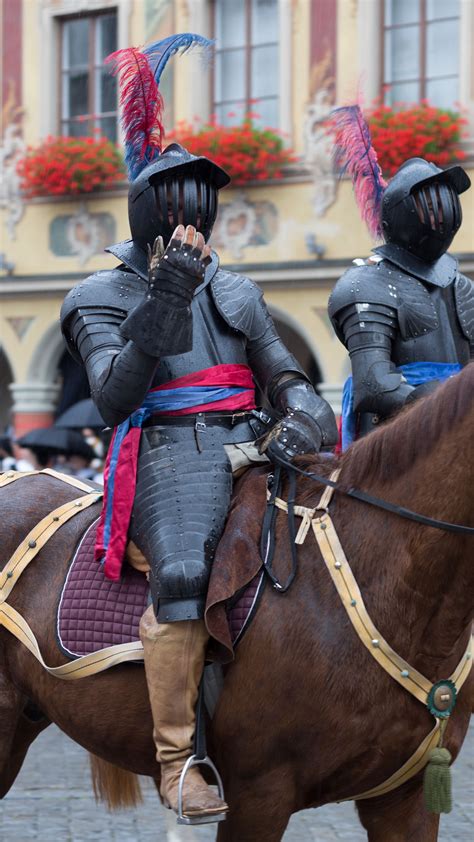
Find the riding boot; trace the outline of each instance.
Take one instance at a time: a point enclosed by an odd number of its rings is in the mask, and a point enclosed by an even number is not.
[[[208,634],[203,620],[181,621],[164,624],[158,623],[151,605],[142,617],[140,625],[140,635],[144,650],[145,669],[154,727],[153,735],[157,751],[157,759],[161,765],[161,778],[160,793],[166,806],[178,813],[178,785],[185,762],[193,754],[193,740],[195,728],[195,711],[199,686],[203,671]],[[227,804],[213,792],[205,782],[196,766],[191,766],[186,774],[183,787],[183,815],[196,818],[215,815],[227,811]]]

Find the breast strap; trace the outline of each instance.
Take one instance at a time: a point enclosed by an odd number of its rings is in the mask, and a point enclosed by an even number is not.
[[[425,706],[435,685],[394,651],[373,623],[367,611],[362,596],[343,549],[328,510],[334,488],[327,486],[317,506],[313,508],[295,505],[293,513],[303,519],[295,539],[295,544],[303,544],[310,528],[312,528],[322,556],[346,612],[359,638],[372,656],[387,673]],[[341,800],[345,801],[367,799],[385,794],[398,787],[418,773],[427,763],[431,750],[438,744],[447,722],[447,713],[444,718],[435,716],[435,725],[416,751],[400,769],[381,784],[362,793]],[[457,694],[469,675],[472,664],[471,638],[467,648],[453,673],[447,680],[453,684]],[[283,511],[288,512],[287,502],[277,497],[274,504]],[[329,478],[335,483],[338,478],[340,471],[336,469]]]

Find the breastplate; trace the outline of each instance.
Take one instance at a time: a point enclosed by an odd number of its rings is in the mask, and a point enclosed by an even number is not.
[[[456,311],[453,285],[443,288],[426,284],[425,288],[429,294],[437,315],[437,327],[424,333],[422,328],[413,331],[414,335],[404,337],[399,333],[393,343],[392,361],[397,365],[423,361],[454,363],[465,365],[469,362],[470,354],[469,342],[462,333]]]
[[[174,379],[220,364],[247,364],[246,341],[243,334],[231,328],[219,314],[216,308],[208,284],[192,301],[193,327],[193,346],[192,351],[176,356],[170,356],[162,358],[156,371],[152,386],[157,386]]]

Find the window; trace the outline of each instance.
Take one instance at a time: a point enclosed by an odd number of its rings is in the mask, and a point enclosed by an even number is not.
[[[398,102],[413,103],[425,98],[437,107],[452,107],[459,97],[460,0],[384,0],[384,62],[383,85],[388,87],[385,94],[385,102],[390,105]]]
[[[213,110],[220,124],[233,125],[240,123],[245,113],[251,111],[260,116],[254,118],[257,125],[279,128],[279,54],[278,39],[279,25],[278,0],[214,0],[214,35],[216,43],[214,79]]]
[[[60,127],[62,134],[72,136],[92,135],[96,131],[116,142],[118,133],[117,81],[104,64],[104,58],[117,48],[117,12],[106,13],[72,18],[61,19],[61,72]]]

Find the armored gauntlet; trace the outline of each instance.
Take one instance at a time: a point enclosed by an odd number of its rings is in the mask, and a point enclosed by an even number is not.
[[[143,301],[130,313],[121,326],[121,332],[124,337],[131,340],[143,351],[155,357],[168,356],[185,353],[192,350],[192,321],[191,304],[195,289],[204,281],[205,268],[210,259],[209,248],[204,245],[204,238],[189,225],[184,233],[184,227],[179,225],[165,251],[163,247],[163,240],[159,236],[155,241],[153,249],[149,249],[148,274],[148,288]]]
[[[295,378],[281,380],[272,391],[272,402],[276,409],[285,414],[272,429],[261,445],[261,452],[265,452],[270,458],[281,456],[286,460],[302,454],[318,452],[322,446],[336,445],[337,439],[337,427],[334,415],[328,403],[316,393],[308,382]]]

